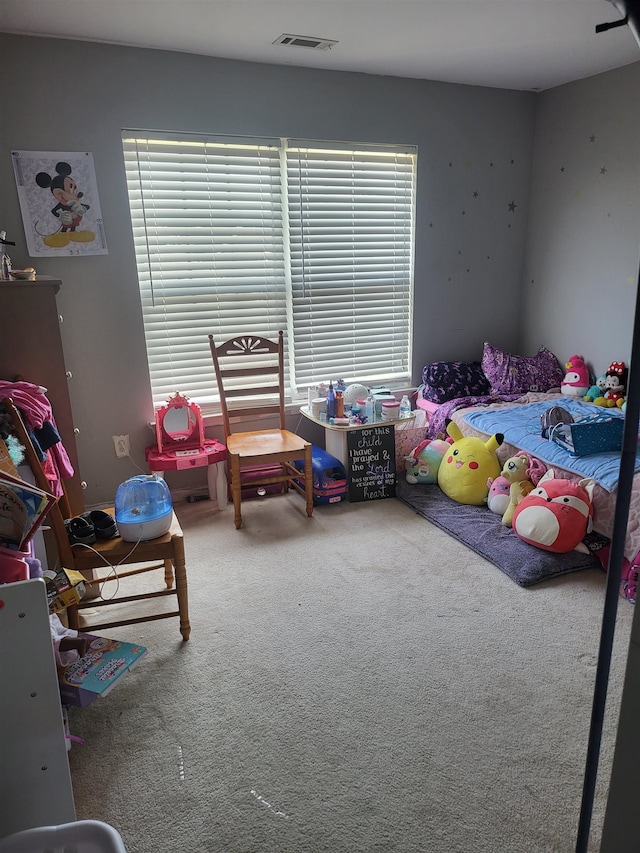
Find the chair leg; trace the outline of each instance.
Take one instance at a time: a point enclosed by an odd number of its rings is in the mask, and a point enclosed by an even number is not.
[[[311,517],[313,512],[313,479],[312,456],[312,446],[310,443],[305,449],[304,457],[305,479],[306,512],[308,517]]]
[[[164,578],[167,589],[171,589],[173,587],[174,579],[174,573],[172,561],[169,559],[165,559],[164,562],[165,571],[164,574]]]
[[[180,631],[184,642],[189,640],[191,629],[189,618],[188,603],[188,595],[186,565],[184,546],[184,539],[180,536],[172,538],[174,550],[173,564],[175,569],[176,589],[180,622]]]
[[[231,489],[234,508],[234,521],[236,529],[242,528],[241,503],[241,483],[240,458],[238,454],[230,455],[231,479]]]

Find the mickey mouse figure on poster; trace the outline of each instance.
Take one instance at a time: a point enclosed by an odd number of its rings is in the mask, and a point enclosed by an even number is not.
[[[36,183],[43,188],[49,188],[57,203],[50,212],[61,222],[59,229],[54,233],[43,236],[43,242],[48,246],[54,248],[62,248],[68,245],[70,241],[86,243],[95,240],[95,233],[90,230],[77,230],[85,213],[89,209],[89,205],[82,203],[83,192],[79,191],[76,182],[71,176],[72,168],[70,164],[65,162],[58,162],[55,167],[57,175],[51,176],[45,172],[39,172],[35,177]]]

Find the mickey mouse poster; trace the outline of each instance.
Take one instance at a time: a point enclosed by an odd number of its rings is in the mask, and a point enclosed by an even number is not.
[[[29,255],[33,257],[108,254],[92,155],[86,152],[65,153],[61,152],[35,152],[13,151],[12,157]]]

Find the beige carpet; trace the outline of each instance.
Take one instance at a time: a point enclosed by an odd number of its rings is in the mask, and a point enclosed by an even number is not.
[[[307,520],[300,496],[293,494],[245,503],[245,528],[235,531],[230,508],[218,514],[208,502],[175,505],[186,534],[192,630],[191,641],[182,644],[176,619],[114,629],[108,634],[148,646],[148,655],[111,693],[88,708],[70,710],[71,732],[87,741],[72,747],[70,757],[78,817],[104,820],[119,829],[129,853],[320,853],[505,853],[570,852],[575,844],[605,584],[602,571],[579,572],[527,590],[395,499],[320,507]],[[621,599],[591,849],[598,849],[625,656],[634,608]]]

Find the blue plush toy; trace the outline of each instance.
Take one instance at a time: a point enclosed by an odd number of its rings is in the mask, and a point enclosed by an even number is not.
[[[595,384],[591,386],[583,398],[586,402],[594,402],[596,399],[604,397],[606,389],[606,374],[604,374],[597,379]]]

